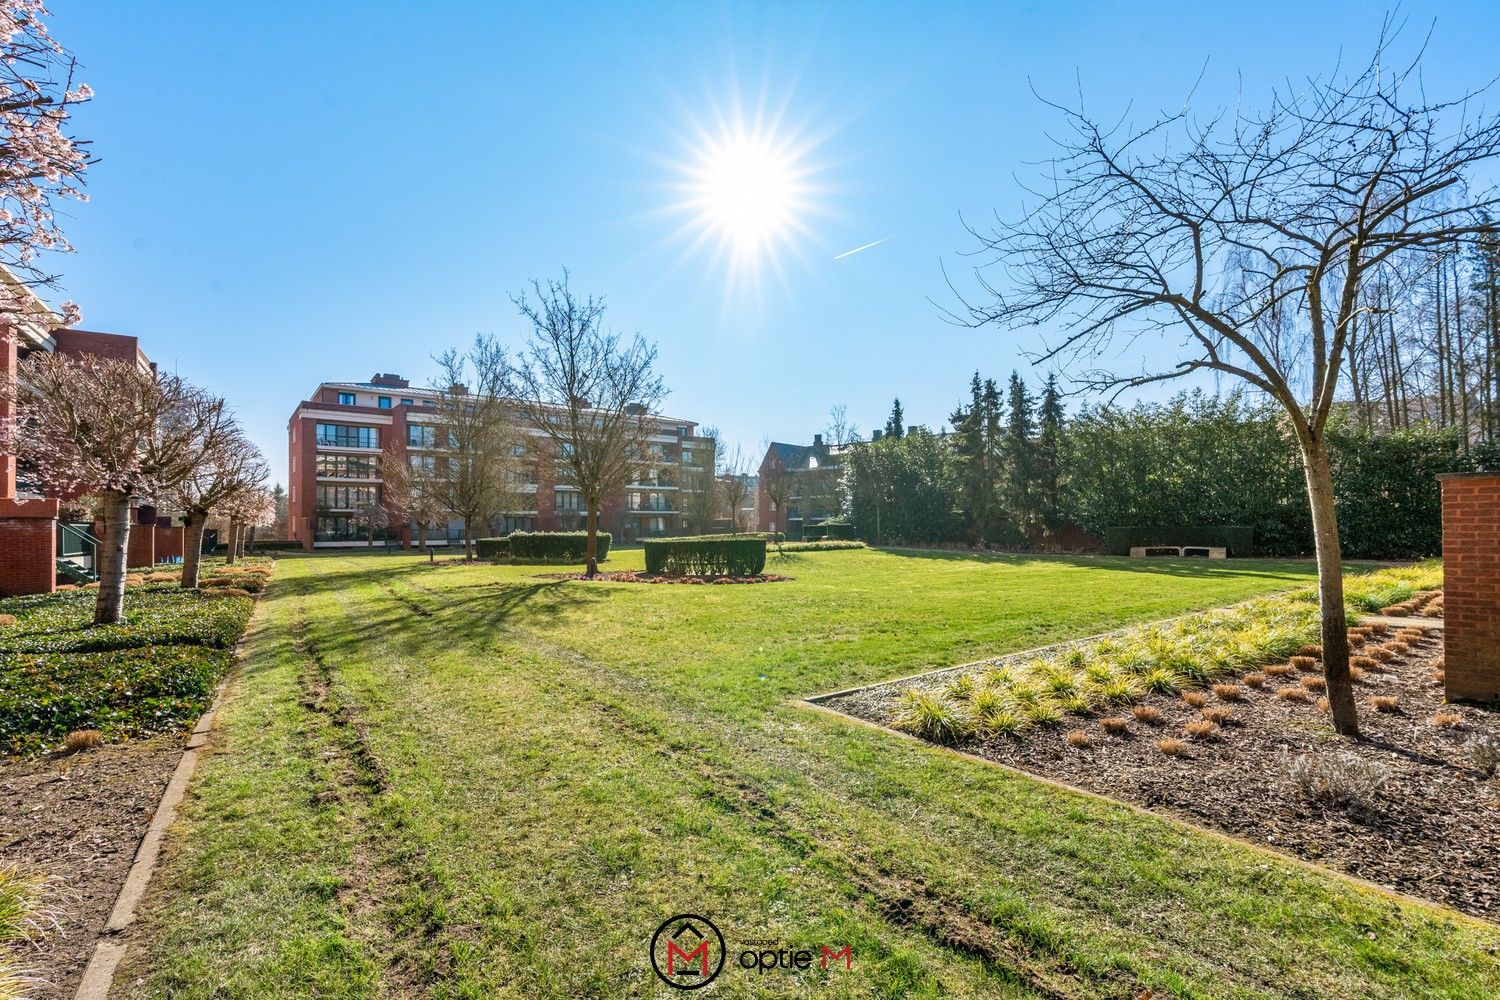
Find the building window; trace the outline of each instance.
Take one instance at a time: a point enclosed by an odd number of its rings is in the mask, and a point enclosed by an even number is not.
[[[356,405],[356,394],[349,392],[340,392],[338,395],[338,401],[340,405]]]
[[[378,408],[384,409],[388,409],[392,408],[392,397],[386,396],[380,396],[378,399]]]
[[[316,427],[317,445],[328,447],[375,448],[380,447],[378,427],[317,423]]]
[[[402,398],[401,401],[402,404],[408,406],[415,406],[415,400],[411,398]]]
[[[379,476],[378,460],[373,457],[342,455],[320,454],[317,458],[317,476],[325,478],[373,479]]]
[[[429,425],[409,424],[407,428],[407,444],[412,447],[431,448],[436,447],[436,427]]]
[[[378,502],[378,489],[373,486],[319,486],[317,494],[317,506],[331,510],[358,510]]]
[[[436,457],[431,455],[410,455],[408,459],[410,467],[413,471],[428,474],[433,474],[436,470]]]
[[[554,499],[554,509],[558,512],[577,512],[581,510],[581,493],[569,490],[570,491],[556,491]]]
[[[361,525],[358,518],[347,515],[318,516],[314,521],[314,542],[339,542],[366,541],[370,535],[369,529]],[[389,536],[384,529],[376,529],[373,533],[376,542],[386,540]]]

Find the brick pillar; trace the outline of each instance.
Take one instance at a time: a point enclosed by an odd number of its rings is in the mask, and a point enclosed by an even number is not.
[[[1443,517],[1445,686],[1448,700],[1500,702],[1500,473],[1441,474]]]
[[[128,542],[126,569],[151,568],[155,563],[155,529],[156,521],[155,508],[144,505],[136,509],[134,522],[131,526]]]
[[[11,499],[0,499],[0,596],[15,596],[38,593],[52,593],[56,582],[56,531],[59,506],[57,499],[22,501]]]

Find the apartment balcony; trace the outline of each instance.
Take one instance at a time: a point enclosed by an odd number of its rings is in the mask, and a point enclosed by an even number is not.
[[[669,504],[661,503],[663,504],[656,504],[632,505],[627,508],[630,513],[635,514],[655,515],[658,514],[676,514],[680,513],[679,509]]]

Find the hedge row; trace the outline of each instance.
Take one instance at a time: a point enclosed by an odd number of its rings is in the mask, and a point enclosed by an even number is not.
[[[1112,555],[1129,555],[1131,547],[1150,546],[1224,546],[1229,556],[1246,557],[1251,556],[1254,537],[1254,528],[1242,525],[1213,525],[1178,527],[1133,525],[1106,527],[1103,532],[1105,550]]]
[[[648,539],[644,543],[646,573],[674,576],[752,576],[761,574],[765,567],[767,545],[764,537],[724,536],[687,536],[667,539]]]
[[[856,537],[854,526],[848,523],[832,522],[825,522],[819,524],[805,526],[803,530],[803,538],[808,541],[829,540],[852,540]]]
[[[573,563],[585,561],[588,535],[585,531],[570,532],[514,532],[504,537],[476,539],[476,553],[481,558],[531,560],[546,562]],[[607,558],[611,541],[611,534],[600,530],[597,534],[597,558],[602,561]]]

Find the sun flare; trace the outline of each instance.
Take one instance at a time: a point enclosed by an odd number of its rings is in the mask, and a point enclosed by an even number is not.
[[[677,208],[688,216],[685,226],[694,247],[712,246],[714,257],[726,266],[729,284],[758,284],[763,269],[781,272],[783,254],[794,250],[798,238],[807,235],[808,218],[815,213],[813,176],[815,172],[808,159],[809,146],[773,122],[720,117],[714,128],[696,128],[686,144]]]

